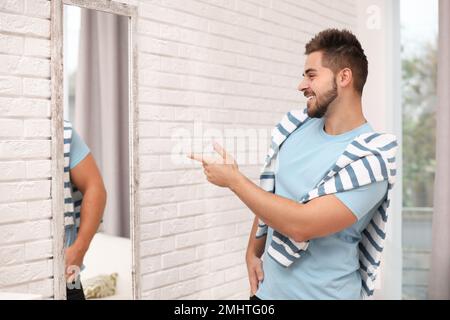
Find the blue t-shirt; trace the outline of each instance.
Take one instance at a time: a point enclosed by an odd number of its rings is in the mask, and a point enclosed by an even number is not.
[[[70,153],[70,162],[69,166],[71,170],[72,169],[74,168],[89,154],[90,150],[89,148],[83,140],[77,133],[74,128],[73,130],[72,128],[72,139]]]
[[[309,246],[305,253],[288,268],[282,266],[265,253],[263,259],[264,280],[260,283],[256,295],[261,299],[360,299],[361,287],[361,278],[359,273],[358,244],[361,239],[361,232],[366,228],[377,208],[382,202],[387,190],[387,181],[374,183],[351,190],[334,194],[352,211],[358,220],[353,225],[337,233],[328,236],[310,240]],[[278,156],[277,169],[275,173],[275,194],[298,201],[318,184],[326,173],[335,163],[350,142],[358,135],[373,131],[370,125],[366,123],[357,128],[339,135],[329,135],[324,130],[324,119],[314,119],[309,120],[289,136],[281,147]],[[266,253],[272,239],[273,230],[269,226],[265,249]]]
[[[70,170],[76,167],[90,152],[89,148],[83,140],[77,133],[74,128],[72,131],[72,138],[69,158],[70,158],[69,162],[69,166]],[[65,248],[70,246],[75,242],[77,235],[77,228],[70,228],[66,227]],[[82,266],[82,270],[85,268]]]

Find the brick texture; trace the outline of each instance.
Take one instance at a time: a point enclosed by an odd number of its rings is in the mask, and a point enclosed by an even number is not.
[[[244,256],[253,215],[229,191],[207,184],[198,164],[174,162],[173,154],[181,139],[201,126],[205,136],[223,135],[228,130],[242,130],[262,135],[256,150],[256,162],[245,161],[248,148],[242,146],[230,151],[240,154],[242,171],[252,179],[257,178],[271,128],[285,112],[298,107],[304,100],[296,90],[303,68],[305,43],[317,32],[326,27],[352,28],[356,27],[356,1],[239,0],[221,1],[197,0],[123,1],[138,7],[139,115],[140,155],[140,231],[140,280],[143,299],[247,299],[249,292]],[[0,278],[0,290],[42,294],[46,299],[53,296],[51,209],[50,188],[51,149],[50,114],[50,0],[0,0]]]

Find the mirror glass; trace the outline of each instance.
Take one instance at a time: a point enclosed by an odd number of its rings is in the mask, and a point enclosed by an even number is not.
[[[67,290],[68,299],[80,298],[81,290],[86,299],[132,299],[132,247],[130,237],[130,167],[129,125],[130,93],[129,37],[130,17],[64,4],[63,31],[63,67],[65,167],[65,211],[65,235],[64,240],[66,259],[66,265],[76,281],[68,283]],[[77,264],[82,256],[83,260],[79,270],[69,267]]]

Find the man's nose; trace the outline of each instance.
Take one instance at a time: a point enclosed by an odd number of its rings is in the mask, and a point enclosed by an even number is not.
[[[298,87],[298,90],[303,92],[307,89],[309,88],[309,84],[306,78],[305,78],[299,83]]]

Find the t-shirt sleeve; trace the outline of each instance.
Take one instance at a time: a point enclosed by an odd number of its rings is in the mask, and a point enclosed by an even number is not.
[[[376,182],[350,190],[336,193],[335,196],[348,207],[357,218],[359,220],[372,210],[384,197],[387,191],[388,183],[387,181],[382,181],[380,182]]]
[[[69,166],[71,170],[72,169],[78,165],[90,152],[89,148],[83,140],[77,133],[73,128],[72,135],[72,139],[70,151],[70,162]]]

